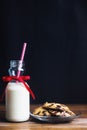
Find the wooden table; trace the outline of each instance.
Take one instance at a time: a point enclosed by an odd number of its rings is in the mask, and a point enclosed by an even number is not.
[[[59,123],[53,124],[49,123],[35,122],[31,120],[27,121],[28,122],[16,123],[6,122],[5,117],[5,109],[4,105],[0,105],[0,130],[87,130],[87,107],[86,103],[85,105],[81,104],[83,105],[80,104],[76,105],[78,104],[71,105],[67,104],[72,111],[76,113],[80,111],[81,112],[82,112],[81,116],[77,118],[71,122],[67,123]],[[31,105],[31,110],[35,108],[36,107],[38,106],[36,105]]]

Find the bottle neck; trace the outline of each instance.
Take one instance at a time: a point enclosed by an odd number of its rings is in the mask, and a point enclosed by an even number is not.
[[[8,71],[10,76],[17,76],[18,74],[18,72],[20,72],[20,76],[22,76],[23,75],[25,70],[25,66],[24,62],[22,62],[19,60],[11,60],[10,63],[10,67]]]

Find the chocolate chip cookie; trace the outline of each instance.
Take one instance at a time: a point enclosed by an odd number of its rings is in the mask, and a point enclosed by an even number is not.
[[[71,111],[66,105],[58,103],[52,102],[54,103],[49,103],[47,102],[45,103],[41,106],[37,108],[33,111],[33,114],[41,116],[64,116],[69,117],[67,116],[75,115],[74,112]]]

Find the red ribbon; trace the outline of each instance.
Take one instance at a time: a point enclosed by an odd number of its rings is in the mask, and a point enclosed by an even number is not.
[[[5,76],[1,79],[3,79],[3,81],[10,82],[8,81],[15,80],[23,83],[25,87],[30,93],[33,99],[35,99],[35,96],[33,92],[30,88],[25,82],[24,80],[30,80],[30,76],[18,76],[20,77],[14,76]],[[2,96],[1,100],[2,100],[5,92],[2,94]],[[5,87],[5,89],[6,89],[6,88]]]

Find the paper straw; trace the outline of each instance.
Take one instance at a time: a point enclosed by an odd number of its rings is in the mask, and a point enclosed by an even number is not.
[[[24,43],[21,56],[20,61],[20,63],[18,69],[17,77],[21,76],[20,75],[20,69],[22,62],[23,62],[26,49],[27,43]]]

